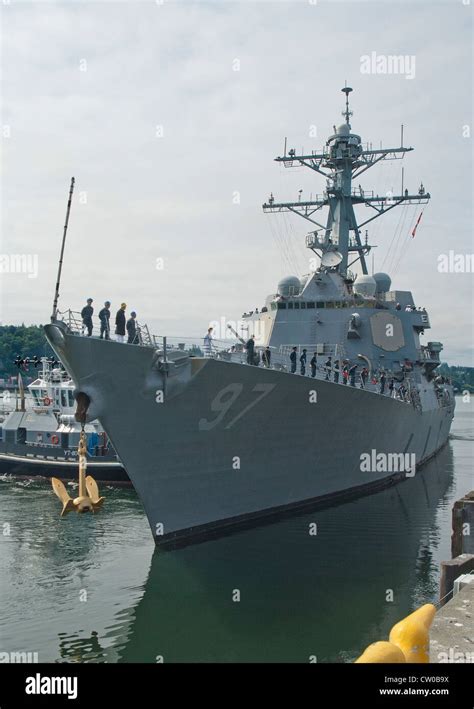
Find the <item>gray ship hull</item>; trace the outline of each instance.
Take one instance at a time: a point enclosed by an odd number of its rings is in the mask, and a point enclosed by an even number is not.
[[[76,381],[77,389],[90,397],[89,418],[99,418],[142,501],[156,543],[165,546],[184,544],[290,511],[370,492],[412,475],[414,471],[374,466],[369,470],[362,469],[361,456],[382,454],[388,460],[396,454],[410,455],[419,467],[447,442],[455,405],[442,406],[428,393],[421,412],[405,402],[356,388],[268,369],[212,359],[187,358],[168,375],[158,369],[154,349],[87,338],[68,333],[62,324],[46,326],[47,338]]]

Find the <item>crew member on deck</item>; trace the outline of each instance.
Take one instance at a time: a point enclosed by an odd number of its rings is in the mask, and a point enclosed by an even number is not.
[[[207,333],[204,338],[204,355],[208,357],[212,356],[212,340],[213,340],[212,336],[213,328],[209,326]]]
[[[349,368],[349,372],[350,382],[351,386],[355,387],[355,383],[357,367],[358,367],[357,363],[355,363]]]
[[[334,382],[337,383],[339,382],[340,365],[339,360],[335,360],[333,370],[334,368]]]
[[[307,357],[307,350],[305,349],[304,348],[300,357],[300,373],[303,377],[305,374],[306,365]]]
[[[126,307],[126,303],[122,303],[120,309],[116,312],[115,326],[116,324],[115,332],[118,342],[124,342],[125,338],[126,328],[126,317],[125,313]]]
[[[129,319],[126,324],[126,328],[128,337],[127,342],[129,344],[138,344],[138,336],[136,318],[136,312],[132,311]]]
[[[100,337],[102,340],[105,336],[106,341],[110,339],[110,308],[111,304],[109,301],[105,301],[104,306],[99,312],[100,328]]]
[[[92,316],[94,311],[92,305],[93,299],[88,297],[87,301],[87,305],[83,307],[81,312],[82,322],[83,328],[82,326],[82,331],[84,334],[84,329],[87,329],[87,336],[91,336],[93,328]]]
[[[271,362],[271,351],[269,346],[267,346],[263,352],[262,356],[262,360],[265,367],[269,369]]]
[[[349,377],[349,371],[348,362],[344,359],[343,364],[342,373],[344,386],[345,385],[347,385]]]
[[[255,337],[253,334],[249,339],[246,344],[247,356],[247,363],[251,365],[255,365],[255,354],[254,356],[255,350]]]
[[[384,395],[386,380],[386,375],[384,371],[382,371],[380,375],[380,393]],[[392,389],[393,387],[393,379],[392,381]]]
[[[316,377],[317,363],[317,354],[316,351],[310,361],[311,373],[311,377],[314,378]]]
[[[331,356],[329,356],[324,366],[326,373],[325,380],[329,381],[330,374],[332,367],[332,360]]]
[[[291,369],[291,373],[295,373],[296,372],[297,362],[297,347],[295,346],[290,354]]]

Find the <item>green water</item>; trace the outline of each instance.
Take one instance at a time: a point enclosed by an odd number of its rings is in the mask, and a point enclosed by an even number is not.
[[[459,400],[449,445],[414,478],[386,491],[356,501],[172,552],[156,552],[141,505],[133,492],[105,488],[106,506],[100,514],[59,518],[60,505],[47,483],[38,481],[0,480],[0,651],[37,652],[39,662],[143,662],[280,661],[308,662],[313,655],[320,661],[352,661],[368,643],[385,638],[392,624],[420,604],[437,599],[440,560],[449,559],[452,503],[474,487],[473,465],[474,407]],[[309,535],[310,524],[317,523],[317,535]]]

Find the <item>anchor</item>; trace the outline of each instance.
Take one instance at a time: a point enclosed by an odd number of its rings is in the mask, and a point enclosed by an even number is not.
[[[53,490],[63,504],[63,508],[61,512],[61,517],[73,510],[79,513],[94,512],[101,507],[105,499],[99,495],[99,490],[96,480],[91,476],[86,476],[87,461],[86,454],[86,437],[84,428],[85,424],[85,419],[89,402],[85,395],[78,394],[77,403],[76,419],[82,423],[78,448],[79,466],[79,496],[73,499],[69,495],[62,481],[52,476],[51,481]]]
[[[79,459],[79,496],[73,499],[69,495],[62,481],[57,478],[53,477],[51,479],[53,490],[63,504],[63,508],[61,512],[61,517],[73,510],[79,513],[90,512],[94,512],[101,507],[105,499],[99,495],[99,491],[97,483],[92,476],[86,476],[87,461],[86,456],[86,439],[84,429],[82,427],[78,449]]]

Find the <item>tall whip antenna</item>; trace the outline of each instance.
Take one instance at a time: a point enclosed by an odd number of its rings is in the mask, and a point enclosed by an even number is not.
[[[75,180],[72,176],[67,207],[66,217],[63,234],[60,256],[59,261],[57,278],[51,320],[53,323],[56,319],[58,310],[58,303],[60,282],[66,238],[69,218]]]

